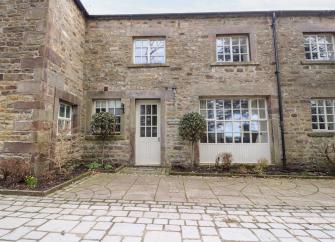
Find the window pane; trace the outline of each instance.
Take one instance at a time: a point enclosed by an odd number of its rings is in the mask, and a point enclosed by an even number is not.
[[[141,105],[140,108],[140,114],[143,115],[145,114],[145,105]]]
[[[152,137],[157,137],[157,127],[153,127],[152,130]]]
[[[214,133],[215,131],[215,122],[213,121],[209,121],[208,124],[208,132],[210,133]]]
[[[152,124],[153,126],[157,126],[157,116],[153,116],[152,119]]]
[[[202,109],[206,109],[206,100],[200,100],[200,108]]]
[[[151,114],[151,105],[146,105],[146,114]]]
[[[71,108],[68,104],[66,107],[66,118],[70,118],[71,112]]]
[[[243,133],[243,143],[250,143],[250,133]]]
[[[218,133],[217,136],[217,143],[224,143],[225,142],[224,139],[224,134],[222,133]]]
[[[207,108],[210,109],[214,109],[214,100],[208,100],[207,103]]]
[[[145,116],[141,116],[140,119],[140,124],[141,126],[145,126]]]
[[[225,133],[226,144],[227,143],[233,143],[233,133]]]
[[[146,124],[147,126],[151,126],[151,116],[146,116]]]
[[[216,142],[215,139],[215,133],[209,133],[208,136],[208,143],[215,143]]]
[[[218,133],[223,133],[224,131],[224,123],[222,122],[217,122],[217,126],[216,131]]]
[[[207,117],[209,119],[214,119],[214,110],[208,110]]]
[[[65,117],[65,105],[64,104],[60,104],[59,117]]]
[[[205,133],[203,133],[200,140],[201,143],[207,143],[207,134]]]
[[[141,127],[140,130],[140,135],[141,137],[145,137],[145,127]]]
[[[151,127],[147,127],[146,130],[146,137],[151,137]]]

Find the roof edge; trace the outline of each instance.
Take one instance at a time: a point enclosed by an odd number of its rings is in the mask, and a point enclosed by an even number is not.
[[[190,18],[201,17],[203,18],[208,17],[212,18],[219,17],[237,17],[244,16],[248,17],[265,16],[271,16],[275,12],[277,16],[286,16],[290,17],[295,16],[335,16],[335,10],[285,10],[263,11],[248,11],[226,12],[205,12],[183,13],[164,13],[142,14],[123,14],[117,15],[113,14],[99,15],[90,15],[80,0],[74,0],[75,3],[86,18],[91,19],[109,19],[113,20],[124,19],[147,19],[170,18]]]
[[[85,7],[82,3],[81,0],[74,0],[74,2],[77,6],[78,8],[83,14],[86,18],[89,18],[90,15],[89,14]]]

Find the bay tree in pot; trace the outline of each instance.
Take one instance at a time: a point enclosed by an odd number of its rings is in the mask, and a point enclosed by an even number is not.
[[[114,115],[108,112],[101,112],[93,115],[91,123],[91,128],[92,134],[100,137],[102,141],[102,156],[101,161],[102,165],[104,163],[105,153],[105,145],[107,138],[108,138],[112,137],[115,133],[116,125],[116,120]]]
[[[190,142],[191,146],[191,157],[192,165],[194,166],[198,166],[197,162],[195,158],[195,145],[200,139],[206,130],[206,122],[203,116],[200,114],[196,112],[192,112],[184,115],[180,121],[179,130],[179,134],[183,140]]]

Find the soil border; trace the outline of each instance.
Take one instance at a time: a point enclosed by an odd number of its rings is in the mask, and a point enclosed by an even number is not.
[[[335,176],[321,176],[301,175],[291,175],[287,174],[275,175],[269,175],[265,174],[261,175],[253,174],[241,174],[233,173],[229,174],[217,173],[204,173],[190,172],[186,172],[174,171],[170,169],[169,171],[169,175],[184,176],[197,176],[218,177],[245,177],[266,178],[276,178],[297,179],[320,179],[335,180]]]
[[[81,174],[71,179],[57,185],[46,190],[39,191],[29,190],[18,190],[4,189],[0,189],[0,194],[3,195],[12,195],[31,196],[39,196],[43,197],[50,194],[55,192],[69,185],[82,179],[91,175],[92,173],[91,171],[87,171],[87,172]]]

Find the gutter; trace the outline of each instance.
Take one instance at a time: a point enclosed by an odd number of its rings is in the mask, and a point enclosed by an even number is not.
[[[89,16],[90,16],[88,12],[82,3],[81,0],[74,0],[75,3],[79,10],[81,11],[85,18],[89,18]]]
[[[282,159],[282,163],[283,169],[287,168],[286,148],[285,139],[284,124],[283,103],[282,97],[281,80],[280,71],[279,52],[278,48],[277,29],[277,17],[276,12],[272,12],[272,26],[273,44],[275,56],[275,67],[276,71],[275,71],[277,86],[278,97],[279,111],[280,124],[281,142]]]

